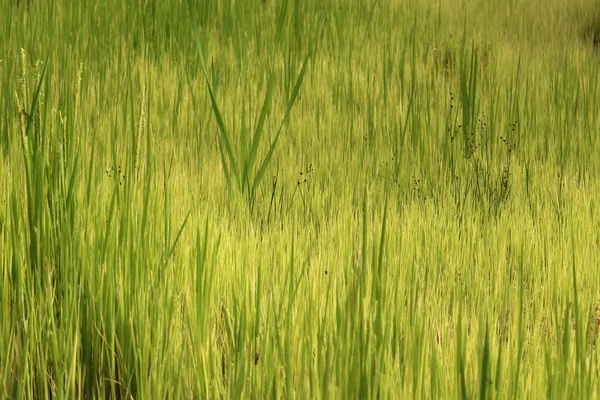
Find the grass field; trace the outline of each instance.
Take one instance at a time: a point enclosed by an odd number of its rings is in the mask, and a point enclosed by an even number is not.
[[[600,287],[600,7],[596,0],[408,0],[404,1],[352,0],[201,0],[63,1],[21,0],[0,4],[0,398],[75,398],[269,398],[302,399],[325,398],[594,398],[600,395]]]

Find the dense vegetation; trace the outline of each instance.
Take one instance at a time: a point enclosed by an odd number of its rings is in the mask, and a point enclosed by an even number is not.
[[[79,1],[4,1],[0,7],[0,380],[0,397],[17,398],[453,398],[578,398],[599,396],[600,258],[600,53],[600,11],[595,0],[433,0],[381,1],[375,0]]]

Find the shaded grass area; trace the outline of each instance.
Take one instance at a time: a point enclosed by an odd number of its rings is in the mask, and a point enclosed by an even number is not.
[[[30,2],[28,7],[5,4],[0,8],[0,129],[0,382],[2,396],[14,398],[247,398],[566,397],[596,397],[598,389],[599,249],[599,65],[594,46],[592,1],[468,2],[293,1],[205,2],[100,2],[96,4]]]

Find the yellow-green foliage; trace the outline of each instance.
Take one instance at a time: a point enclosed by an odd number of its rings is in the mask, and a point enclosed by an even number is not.
[[[487,398],[596,398],[599,386],[600,258],[600,62],[598,44],[600,6],[593,0],[415,0],[115,1],[60,1],[3,2],[0,8],[0,382],[0,397],[15,398]]]

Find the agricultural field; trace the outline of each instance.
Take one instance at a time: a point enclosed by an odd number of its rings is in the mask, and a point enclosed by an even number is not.
[[[222,0],[2,1],[0,18],[0,397],[16,399],[107,398],[123,399],[214,398],[242,399],[597,398],[600,394],[600,11],[598,0]]]

